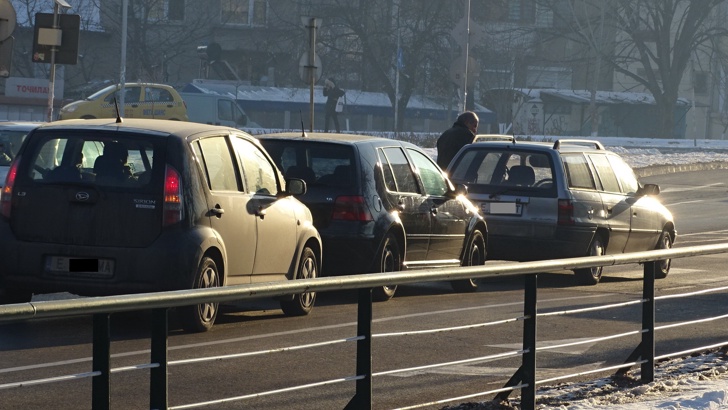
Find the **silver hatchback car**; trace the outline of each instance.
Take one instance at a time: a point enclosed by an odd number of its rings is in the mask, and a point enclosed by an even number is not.
[[[606,150],[600,142],[588,140],[559,140],[554,143],[512,141],[478,142],[462,147],[447,168],[453,183],[468,185],[468,199],[479,206],[487,221],[489,229],[488,254],[490,259],[525,261],[620,253],[670,248],[676,239],[676,230],[672,215],[655,196],[659,194],[659,186],[652,184],[641,184],[628,164],[615,153]],[[602,274],[602,268],[575,270],[577,281],[581,284],[598,284]],[[670,260],[660,262],[656,278],[666,278],[670,268]]]

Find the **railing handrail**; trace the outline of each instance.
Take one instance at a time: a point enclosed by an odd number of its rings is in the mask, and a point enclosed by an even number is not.
[[[101,297],[33,302],[0,306],[0,323],[35,318],[47,318],[71,315],[106,313],[185,306],[209,302],[223,302],[276,297],[312,291],[319,292],[345,290],[436,281],[447,281],[460,279],[517,276],[553,271],[570,270],[595,266],[609,266],[648,262],[660,259],[671,259],[716,254],[728,252],[728,243],[724,243],[611,255],[594,256],[527,262],[511,262],[488,265],[451,268],[429,269],[316,278],[291,281],[248,284],[214,288],[146,293]]]

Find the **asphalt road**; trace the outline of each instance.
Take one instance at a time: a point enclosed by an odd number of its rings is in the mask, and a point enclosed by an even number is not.
[[[502,386],[519,365],[519,358],[452,365],[435,369],[414,369],[419,366],[461,360],[517,350],[521,343],[521,321],[502,325],[423,335],[380,337],[373,340],[375,373],[395,369],[413,369],[401,374],[375,376],[373,386],[376,409],[400,408],[439,399],[470,394]],[[174,330],[169,340],[170,360],[266,350],[352,337],[356,332],[356,297],[354,291],[320,295],[313,313],[307,317],[285,318],[275,302],[265,300],[226,306],[212,331],[202,334],[185,334]],[[355,375],[355,343],[348,343],[203,363],[171,365],[169,375],[171,406],[250,394]],[[374,305],[374,334],[457,326],[513,318],[522,314],[523,280],[503,278],[483,281],[478,292],[471,294],[454,294],[447,283],[432,283],[401,287],[392,301]],[[65,319],[41,320],[0,326],[0,384],[91,371],[91,318],[76,317]],[[662,200],[675,216],[679,233],[677,247],[728,241],[728,171],[710,171],[647,177],[642,181],[660,183]],[[574,287],[570,273],[552,272],[539,274],[539,312],[545,312],[639,299],[641,292],[641,266],[608,267],[600,284],[592,287]],[[544,347],[639,329],[640,308],[632,306],[604,311],[538,318],[538,338]],[[622,363],[639,342],[639,335],[538,352],[538,379],[542,379]],[[90,409],[91,381],[85,379],[0,390],[0,409]],[[342,409],[354,392],[354,382],[347,382],[203,407],[214,409]],[[675,260],[669,277],[656,283],[658,296],[728,286],[725,270],[728,254]],[[112,367],[116,368],[149,362],[148,319],[144,313],[113,315],[112,320]],[[657,302],[657,324],[726,314],[726,291]],[[657,355],[728,340],[724,321],[668,329],[657,334]],[[112,373],[112,409],[148,409],[149,370]],[[458,400],[475,402],[489,397]],[[436,410],[445,404],[424,407]],[[598,374],[580,378],[597,378]]]

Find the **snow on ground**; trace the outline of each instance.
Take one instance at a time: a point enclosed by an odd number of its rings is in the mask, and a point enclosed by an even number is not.
[[[644,385],[639,383],[640,369],[633,369],[623,377],[609,377],[581,383],[565,383],[549,386],[538,386],[536,409],[577,410],[685,410],[728,409],[728,350],[714,350],[703,354],[671,359],[657,363],[655,370],[655,381]],[[728,163],[728,141],[706,140],[674,140],[602,137],[598,138],[609,150],[619,153],[632,167],[637,168],[659,165],[678,165],[720,161]],[[505,403],[483,402],[474,402],[444,407],[449,410],[477,410],[520,409],[519,394],[518,390],[510,396],[515,398]],[[554,137],[545,138],[540,138],[549,141]]]

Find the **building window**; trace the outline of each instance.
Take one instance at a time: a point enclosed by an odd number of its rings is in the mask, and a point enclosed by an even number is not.
[[[151,21],[162,21],[166,20],[173,21],[183,21],[185,14],[185,0],[150,0],[143,3],[133,8],[133,16],[140,20]]]
[[[168,5],[168,19],[174,21],[185,21],[185,0],[169,0]]]
[[[268,4],[267,0],[222,0],[221,5],[221,23],[226,24],[265,26],[267,21],[267,12]]]
[[[694,72],[694,90],[696,94],[708,94],[708,73],[704,72]]]

